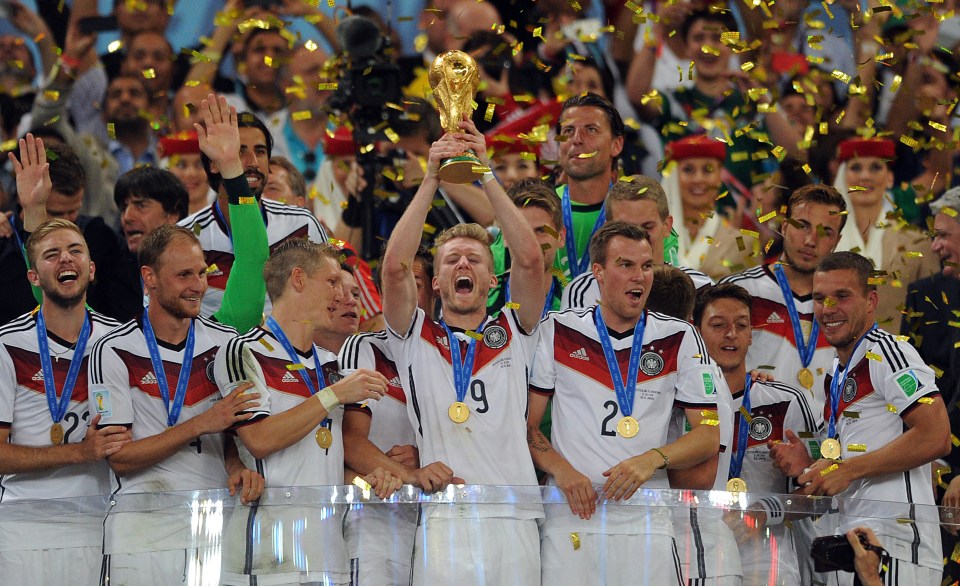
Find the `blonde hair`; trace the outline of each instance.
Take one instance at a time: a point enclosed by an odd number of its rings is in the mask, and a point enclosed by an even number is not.
[[[613,185],[608,194],[606,199],[608,207],[610,202],[619,201],[625,202],[634,201],[651,201],[655,203],[661,220],[665,220],[670,213],[666,193],[660,183],[649,177],[642,175],[635,175],[622,178]]]
[[[455,225],[441,232],[435,239],[434,258],[437,258],[440,248],[451,240],[458,238],[464,238],[474,240],[481,243],[486,251],[489,265],[492,269],[493,263],[493,257],[490,249],[493,239],[487,230],[480,225],[475,223],[456,224]]]
[[[89,249],[87,245],[82,232],[78,226],[72,222],[59,218],[46,221],[30,234],[25,244],[27,257],[30,267],[35,266],[37,249],[40,242],[54,232],[61,230],[68,230],[74,232],[80,236],[83,243],[89,254]]]
[[[331,245],[326,243],[320,244],[312,242],[303,238],[294,238],[284,242],[271,254],[264,267],[263,274],[267,292],[271,302],[276,303],[284,292],[290,276],[294,268],[300,268],[312,277],[323,265],[326,259],[332,259],[341,264],[339,251]]]

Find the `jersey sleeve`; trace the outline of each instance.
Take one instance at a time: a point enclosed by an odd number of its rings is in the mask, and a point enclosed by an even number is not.
[[[375,369],[375,360],[371,344],[370,337],[376,334],[356,334],[349,337],[342,346],[338,358],[338,367],[342,374],[348,375],[360,369],[367,369],[371,370]]]
[[[112,346],[101,342],[108,342],[108,337],[95,344],[90,354],[88,365],[88,393],[91,412],[101,416],[99,427],[118,425],[132,427],[134,422],[133,393],[130,386],[129,373],[125,364]]]
[[[239,337],[231,339],[227,344],[220,347],[215,358],[214,371],[214,377],[222,396],[226,397],[238,386],[244,382],[252,382],[254,386],[246,393],[259,393],[256,405],[244,411],[252,414],[252,418],[234,426],[234,428],[251,423],[270,414],[271,410],[270,402],[271,394],[265,382],[265,377],[253,351],[249,346],[249,342]]]
[[[705,408],[716,409],[718,392],[726,389],[726,382],[709,356],[700,334],[690,325],[684,334],[677,358],[677,380],[675,404],[681,408]]]
[[[314,243],[323,244],[328,243],[329,237],[321,224],[316,217],[311,214],[307,219],[308,239]]]
[[[886,401],[894,406],[901,417],[921,398],[939,396],[934,371],[924,363],[915,349],[907,343],[892,341],[888,344],[884,339],[878,346],[882,360],[870,360],[871,376],[880,381],[883,395]]]
[[[411,322],[406,332],[398,332],[393,329],[387,323],[387,344],[391,349],[397,359],[403,356],[403,353],[415,343],[421,331],[425,324],[426,316],[423,310],[418,307],[412,317]]]
[[[14,410],[15,397],[17,385],[16,374],[14,364],[5,345],[0,343],[0,429],[8,429],[12,427]]]
[[[538,336],[534,354],[532,366],[530,370],[529,385],[531,391],[552,395],[555,389],[557,373],[553,352],[556,314],[551,313],[541,322],[538,328]]]
[[[235,260],[227,281],[220,308],[212,316],[219,322],[232,326],[241,332],[245,332],[261,322],[266,292],[263,269],[269,255],[268,237],[259,204],[255,203],[229,203],[229,209],[231,224],[235,237],[233,241]],[[240,193],[239,197],[251,196],[246,180],[242,177],[224,181],[227,191],[234,190]]]

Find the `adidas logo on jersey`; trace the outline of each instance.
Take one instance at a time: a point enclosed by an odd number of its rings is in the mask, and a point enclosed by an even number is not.
[[[767,318],[766,322],[770,324],[777,324],[784,323],[784,321],[776,312],[772,312]]]
[[[290,383],[297,383],[300,381],[290,372],[286,372],[283,377],[282,376],[281,382]]]
[[[577,350],[569,354],[570,357],[573,358],[586,361],[589,361],[589,357],[584,347]]]
[[[153,372],[149,372],[141,379],[140,384],[143,385],[157,385],[157,379]]]
[[[43,374],[42,371],[38,371],[38,372],[34,374],[31,380],[37,382],[43,382],[44,380]]]
[[[388,383],[388,385],[394,387],[398,388],[402,388],[402,384],[400,379],[399,376],[394,376]]]

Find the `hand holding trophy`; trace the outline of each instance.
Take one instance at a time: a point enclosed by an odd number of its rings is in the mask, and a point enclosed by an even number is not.
[[[471,117],[474,110],[473,98],[479,84],[479,77],[477,64],[471,56],[461,51],[454,50],[442,53],[436,58],[431,66],[428,79],[433,91],[443,129],[448,133],[453,134],[461,133],[460,122]],[[441,180],[451,183],[463,184],[479,180],[484,172],[476,170],[484,166],[474,153],[467,150],[460,155],[446,159],[441,164],[438,175]]]

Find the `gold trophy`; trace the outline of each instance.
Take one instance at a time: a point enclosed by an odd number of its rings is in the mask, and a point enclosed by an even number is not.
[[[450,134],[463,132],[458,123],[471,117],[474,111],[473,98],[479,84],[478,66],[470,55],[461,51],[445,51],[436,58],[431,66],[428,79],[433,91],[443,129]],[[480,179],[484,172],[475,170],[484,166],[474,153],[468,150],[460,155],[446,159],[441,164],[438,174],[440,179],[447,182],[459,184],[471,183]]]

